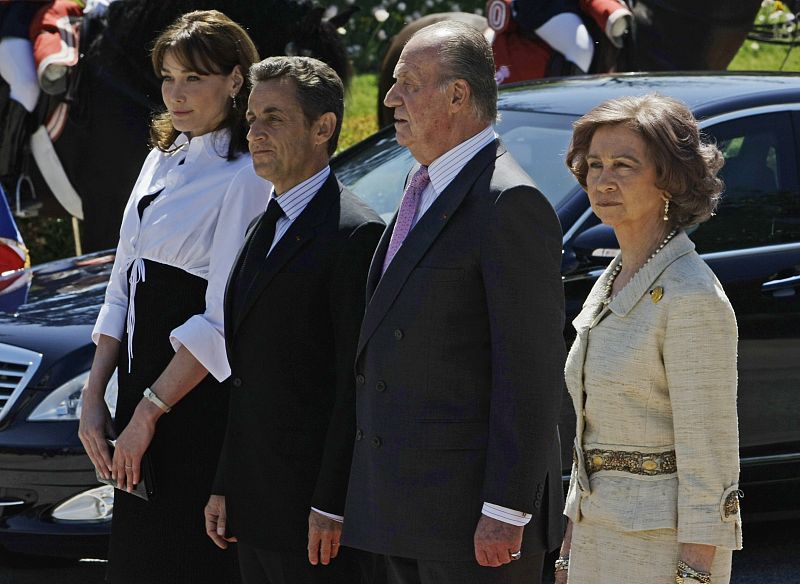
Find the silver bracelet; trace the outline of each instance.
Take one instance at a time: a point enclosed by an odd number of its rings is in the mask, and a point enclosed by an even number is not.
[[[149,387],[144,390],[143,394],[146,399],[155,405],[165,413],[169,413],[172,408],[158,397]]]
[[[555,562],[555,567],[554,571],[556,572],[563,571],[567,571],[569,568],[569,556],[564,557],[559,557]]]

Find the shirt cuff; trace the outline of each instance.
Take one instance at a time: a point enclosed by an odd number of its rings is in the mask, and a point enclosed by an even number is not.
[[[484,502],[482,510],[482,514],[494,519],[517,526],[525,526],[531,521],[531,514],[489,503]]]
[[[91,336],[93,342],[97,344],[101,334],[120,340],[121,340],[125,329],[125,325],[127,317],[127,313],[125,309],[111,304],[104,304],[101,308],[93,330]]]
[[[220,382],[230,376],[231,372],[227,359],[224,336],[213,326],[200,315],[194,315],[182,325],[174,329],[170,334],[170,343],[176,352],[183,346]]]
[[[342,523],[344,519],[342,516],[337,515],[325,512],[314,507],[311,507],[311,510],[337,522]]]

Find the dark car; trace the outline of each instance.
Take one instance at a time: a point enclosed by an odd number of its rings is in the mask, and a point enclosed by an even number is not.
[[[566,342],[572,343],[573,331],[569,323],[579,310],[591,286],[618,249],[613,232],[595,219],[585,194],[564,166],[563,157],[571,135],[571,123],[600,101],[617,96],[657,92],[685,100],[727,158],[722,174],[728,188],[717,216],[690,233],[700,253],[719,277],[736,311],[739,325],[739,416],[744,514],[748,520],[800,514],[800,217],[800,76],[760,74],[628,74],[551,80],[520,85],[501,91],[497,129],[506,145],[557,209],[564,231],[563,273],[567,302]],[[81,391],[93,353],[89,335],[102,298],[111,258],[102,253],[41,266],[35,269],[28,303],[0,320],[0,389],[9,393],[0,413],[0,546],[15,550],[63,555],[102,555],[114,502],[109,489],[98,486],[76,434]],[[339,178],[388,220],[397,206],[406,175],[414,162],[409,153],[395,142],[393,128],[387,128],[338,156],[333,164]],[[568,473],[574,421],[570,401],[564,399],[561,429],[564,469]]]

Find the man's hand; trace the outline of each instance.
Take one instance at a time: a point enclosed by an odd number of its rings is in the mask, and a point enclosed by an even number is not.
[[[228,543],[232,543],[237,541],[236,537],[230,536],[226,537],[226,501],[224,496],[216,495],[211,495],[207,504],[204,509],[206,533],[219,548],[224,549],[228,548]]]
[[[475,556],[477,561],[481,566],[498,567],[513,561],[511,554],[520,551],[522,543],[524,527],[518,527],[486,516],[482,514],[474,534]]]
[[[324,565],[328,565],[332,559],[336,557],[339,551],[342,528],[342,523],[334,520],[312,510],[309,515],[308,546],[308,555],[309,561],[312,565],[316,565],[321,562]]]

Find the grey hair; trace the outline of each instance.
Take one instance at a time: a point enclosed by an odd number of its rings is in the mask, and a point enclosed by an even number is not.
[[[465,23],[450,20],[436,23],[419,30],[412,37],[431,35],[441,31],[443,39],[438,45],[438,53],[440,57],[441,72],[439,82],[440,89],[444,90],[449,83],[458,79],[466,81],[472,92],[471,105],[476,117],[483,122],[492,123],[497,119],[497,84],[495,80],[495,66],[491,47],[479,29]]]

